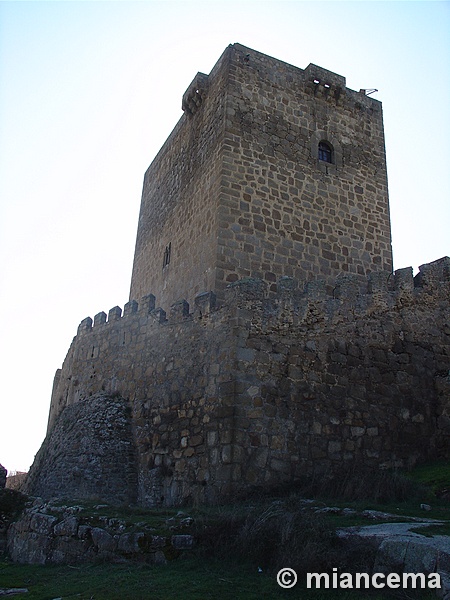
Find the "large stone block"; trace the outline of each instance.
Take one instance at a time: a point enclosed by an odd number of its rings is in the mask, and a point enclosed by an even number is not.
[[[93,527],[90,532],[94,546],[97,548],[100,554],[105,553],[112,553],[116,550],[117,546],[117,540],[109,533],[103,529],[98,527]]]

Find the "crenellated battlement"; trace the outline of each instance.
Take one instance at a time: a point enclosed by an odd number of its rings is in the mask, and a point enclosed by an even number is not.
[[[364,283],[358,275],[344,274],[336,278],[334,287],[330,287],[324,280],[310,281],[303,285],[291,277],[282,277],[277,281],[277,294],[270,294],[267,284],[260,280],[248,278],[229,285],[227,291],[227,306],[236,305],[240,307],[253,306],[253,321],[259,308],[262,320],[274,321],[277,316],[295,323],[309,325],[312,307],[316,321],[330,324],[377,314],[381,314],[396,307],[401,308],[421,301],[424,295],[448,293],[450,278],[450,257],[445,257],[431,263],[422,265],[418,275],[414,278],[412,267],[400,269],[389,275],[383,272],[371,273]]]
[[[420,299],[423,294],[433,294],[450,282],[450,257],[444,257],[431,263],[420,265],[418,274],[414,277],[412,267],[401,268],[388,275],[384,272],[370,273],[364,282],[359,275],[343,274],[336,278],[334,287],[319,279],[307,282],[301,282],[291,277],[283,276],[277,281],[277,291],[273,292],[265,281],[255,278],[245,278],[228,285],[222,305],[217,305],[216,295],[211,291],[198,294],[195,298],[193,307],[184,299],[172,304],[168,313],[160,307],[156,307],[156,297],[150,293],[139,301],[133,300],[126,303],[123,310],[118,306],[111,308],[108,313],[100,312],[94,318],[88,317],[82,320],[78,328],[77,335],[84,335],[120,321],[124,324],[131,318],[146,319],[151,323],[162,325],[178,323],[190,319],[201,319],[210,315],[214,312],[229,314],[233,309],[251,306],[254,320],[259,310],[261,319],[268,318],[274,319],[278,314],[285,318],[290,311],[292,320],[296,317],[297,321],[307,318],[309,305],[314,304],[316,317],[326,322],[349,317],[361,316],[384,312],[397,305],[402,306]]]
[[[117,305],[109,310],[108,315],[103,311],[95,315],[94,319],[88,317],[82,320],[78,326],[77,335],[82,335],[93,331],[94,330],[98,331],[100,327],[126,320],[132,317],[148,319],[151,322],[160,324],[177,323],[181,320],[189,318],[202,318],[207,316],[216,309],[216,295],[212,292],[204,292],[199,294],[195,297],[193,310],[191,313],[189,303],[183,299],[173,304],[168,315],[161,307],[155,307],[156,298],[153,294],[149,294],[142,299],[140,303],[134,300],[126,303],[123,310]]]

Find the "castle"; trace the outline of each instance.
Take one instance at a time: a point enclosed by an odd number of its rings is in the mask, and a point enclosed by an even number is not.
[[[346,464],[358,461],[375,468],[404,467],[432,458],[449,456],[450,414],[450,302],[450,259],[446,257],[422,267],[414,279],[411,267],[393,272],[387,179],[381,103],[364,92],[347,89],[345,78],[312,64],[303,70],[235,43],[227,48],[209,75],[198,73],[182,98],[183,115],[145,174],[129,301],[122,311],[118,306],[82,321],[62,367],[55,375],[47,435],[28,476],[28,492],[46,497],[92,498],[151,506],[213,501],[252,488],[292,483],[306,474],[333,472]]]

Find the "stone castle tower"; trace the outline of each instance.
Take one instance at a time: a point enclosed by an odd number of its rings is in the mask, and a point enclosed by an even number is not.
[[[314,65],[300,69],[237,44],[227,48],[209,75],[198,74],[182,98],[183,115],[145,175],[129,302],[81,321],[63,364],[55,376],[46,437],[28,476],[28,492],[44,497],[91,498],[149,506],[216,501],[257,487],[289,484],[306,475],[336,472],[346,464],[363,464],[372,468],[406,467],[430,458],[449,457],[450,416],[450,259],[445,257],[422,267],[415,278],[411,267],[393,272],[386,167],[381,104],[364,93],[347,89],[344,78]]]
[[[365,94],[347,89],[345,78],[312,64],[303,70],[235,43],[227,48],[209,75],[198,74],[183,96],[183,116],[145,174],[131,286],[130,299],[142,298],[151,289],[164,308],[183,298],[191,302],[197,293],[212,290],[221,298],[227,285],[244,277],[262,278],[274,291],[280,275],[309,280],[320,276],[332,283],[337,275],[347,272],[364,276],[373,271],[392,272],[392,258],[384,136],[381,103]]]

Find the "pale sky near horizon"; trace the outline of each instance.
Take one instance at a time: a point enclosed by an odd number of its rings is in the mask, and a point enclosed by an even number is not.
[[[312,62],[346,77],[350,89],[377,88],[376,98],[383,103],[393,239],[394,267],[418,266],[450,254],[450,3],[445,1],[250,1],[150,1],[0,2],[0,298],[2,317],[0,324],[2,382],[0,412],[0,462],[9,470],[27,470],[44,439],[54,372],[61,365],[80,321],[128,300],[143,174],[181,116],[181,97],[198,71],[208,73],[228,44],[237,42],[302,68]]]

